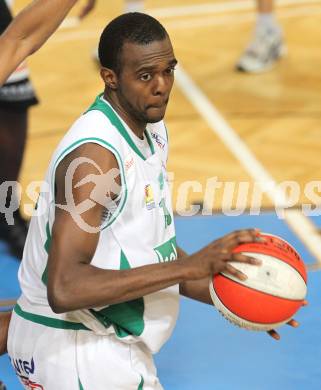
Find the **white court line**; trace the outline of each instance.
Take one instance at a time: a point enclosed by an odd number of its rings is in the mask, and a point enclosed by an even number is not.
[[[253,0],[240,0],[238,1],[225,1],[221,3],[208,3],[196,4],[189,6],[179,6],[156,8],[147,10],[148,13],[157,18],[169,18],[185,16],[191,16],[207,14],[212,13],[217,13],[237,11],[247,10],[249,9],[253,10],[255,6]],[[321,4],[321,0],[281,0],[277,2],[277,7],[282,6],[296,5],[315,4]]]
[[[251,22],[254,21],[255,14],[252,12],[242,14],[232,15],[223,15],[191,18],[184,20],[180,20],[165,22],[164,24],[166,28],[173,30],[200,28],[219,25],[233,25]],[[70,25],[68,28],[64,28],[50,39],[49,43],[59,43],[71,41],[75,41],[85,39],[98,39],[101,31],[95,27],[94,28],[71,31],[72,27]],[[285,18],[320,15],[321,11],[321,7],[307,7],[303,9],[291,9],[278,12],[278,18]]]
[[[55,43],[62,43],[70,41],[76,41],[88,39],[94,39],[94,38],[98,41],[101,31],[102,30],[95,28],[90,29],[74,31],[63,31],[59,32],[51,38],[49,42],[50,44]]]
[[[169,29],[174,30],[198,28],[203,28],[211,26],[226,25],[233,25],[251,22],[254,22],[255,18],[255,12],[248,12],[243,14],[231,15],[212,15],[200,17],[191,17],[188,19],[176,20],[165,22],[164,25]],[[299,17],[315,15],[321,15],[321,7],[305,7],[304,9],[300,8],[290,9],[278,12],[277,15],[278,19]]]
[[[59,30],[70,29],[72,29],[78,27],[81,23],[81,19],[78,17],[66,17],[68,18],[64,19],[59,28]]]
[[[214,133],[220,138],[227,148],[241,164],[252,178],[261,185],[261,189],[265,192],[276,207],[287,204],[287,198],[285,193],[277,187],[274,179],[265,169],[263,165],[257,160],[253,153],[230,126],[210,101],[184,70],[179,66],[176,72],[176,82],[184,94],[191,103],[203,118]],[[312,255],[321,263],[321,240],[312,222],[298,210],[285,210],[285,219],[288,225],[307,247]],[[275,184],[271,186],[271,183]]]

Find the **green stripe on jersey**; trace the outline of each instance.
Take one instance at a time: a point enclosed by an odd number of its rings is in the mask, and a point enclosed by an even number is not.
[[[127,198],[127,186],[126,181],[125,172],[122,160],[119,153],[115,148],[115,147],[110,144],[104,140],[100,138],[94,137],[86,137],[88,138],[83,138],[75,142],[67,147],[59,156],[56,160],[53,171],[53,177],[51,178],[52,182],[52,187],[54,190],[55,177],[55,173],[58,165],[68,154],[79,146],[86,143],[95,143],[105,147],[107,149],[112,152],[115,156],[120,169],[122,191],[124,188],[124,194],[121,198],[120,203],[116,211],[112,216],[105,227],[101,230],[105,229],[112,224],[123,209],[125,205]]]
[[[78,377],[79,390],[84,390],[84,389],[81,382],[79,378]]]
[[[141,375],[141,380],[137,390],[143,390],[144,380],[142,376]]]
[[[90,108],[85,113],[91,111],[96,110],[100,111],[106,116],[113,126],[115,126],[118,131],[128,144],[134,151],[137,154],[144,160],[146,160],[146,158],[141,152],[134,142],[124,126],[114,111],[108,104],[101,99],[104,94],[100,94]],[[149,134],[147,130],[145,130],[144,133],[146,137],[152,153],[153,155],[155,152],[154,145]]]
[[[81,323],[72,322],[44,316],[27,312],[22,309],[18,303],[14,308],[15,313],[21,317],[29,321],[53,328],[71,330],[86,330],[90,331],[91,330]]]
[[[45,244],[44,243],[44,248],[47,254],[49,255],[50,245],[51,247],[51,241],[52,239],[49,224],[49,220],[46,225],[46,236],[47,238]],[[41,278],[43,283],[47,286],[48,282],[48,263],[47,263],[44,271]]]

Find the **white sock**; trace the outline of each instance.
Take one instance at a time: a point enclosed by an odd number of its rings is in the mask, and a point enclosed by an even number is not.
[[[275,32],[280,32],[281,34],[281,28],[276,19],[274,13],[259,13],[257,16],[256,27],[256,31],[261,30],[271,30]]]
[[[125,7],[124,11],[125,13],[132,12],[142,12],[144,8],[144,0],[138,0],[132,1],[126,0],[125,3]]]

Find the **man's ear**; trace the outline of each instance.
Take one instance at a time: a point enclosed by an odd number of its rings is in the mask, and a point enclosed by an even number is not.
[[[112,70],[108,68],[102,67],[100,73],[101,77],[103,80],[107,89],[109,89],[116,90],[118,86],[118,78],[115,72]]]

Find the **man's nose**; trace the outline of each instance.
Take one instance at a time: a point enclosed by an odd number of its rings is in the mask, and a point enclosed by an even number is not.
[[[167,93],[168,89],[168,82],[164,76],[160,75],[157,77],[156,77],[154,82],[153,89],[153,94],[156,95],[163,95]]]

